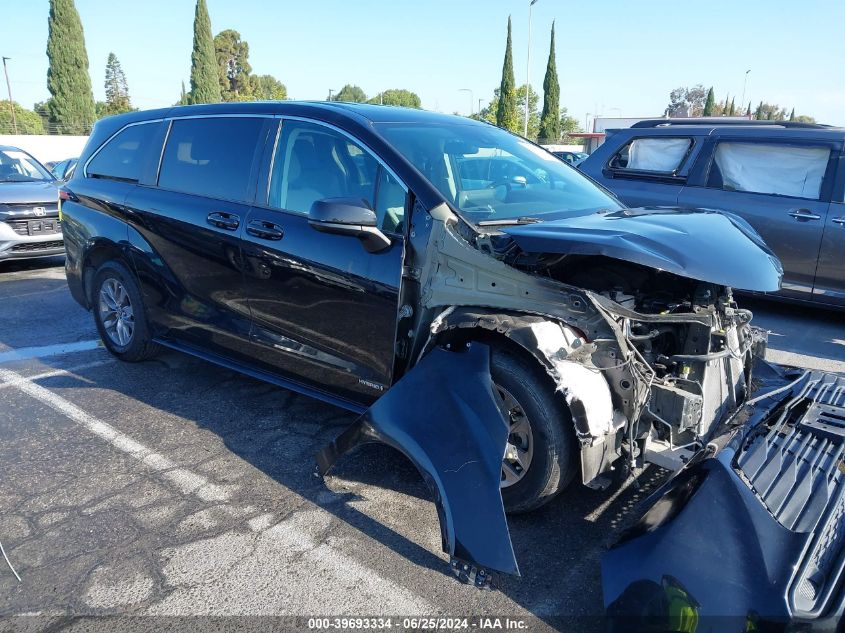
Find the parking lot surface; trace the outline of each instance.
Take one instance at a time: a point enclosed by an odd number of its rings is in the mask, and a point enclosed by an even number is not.
[[[0,616],[19,626],[72,616],[115,615],[452,616],[518,618],[534,629],[600,630],[601,596],[599,561],[602,552],[637,515],[636,505],[664,476],[655,469],[647,470],[635,486],[623,481],[602,492],[575,485],[542,510],[509,519],[522,578],[500,577],[496,592],[461,585],[448,571],[448,559],[441,551],[436,509],[423,482],[409,461],[384,446],[367,446],[343,459],[326,483],[314,476],[314,454],[355,419],[345,411],[172,351],[140,365],[120,363],[99,346],[91,316],[70,299],[60,258],[31,263],[0,263],[0,541],[20,580],[0,557]],[[845,372],[845,314],[749,300],[757,324],[771,330],[770,355],[775,361]]]

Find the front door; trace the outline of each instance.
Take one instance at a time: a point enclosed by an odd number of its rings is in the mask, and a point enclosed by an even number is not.
[[[784,272],[781,295],[802,299],[811,299],[819,252],[829,203],[821,199],[832,148],[821,145],[759,141],[746,139],[722,139],[717,144],[705,186],[683,188],[679,200],[681,206],[712,208],[731,212],[747,220],[782,261]]]
[[[369,404],[388,388],[392,379],[404,244],[402,235],[407,194],[403,185],[361,144],[334,128],[313,122],[284,120],[273,159],[266,204],[254,207],[245,220],[243,243],[246,294],[253,317],[253,356],[269,370],[280,372],[297,381],[356,403]],[[391,245],[383,251],[369,254],[357,238],[318,232],[308,225],[308,213],[314,201],[341,197],[362,199],[377,212],[382,230],[391,238]]]
[[[837,181],[833,191],[822,240],[813,294],[814,300],[833,305],[845,306],[845,267],[843,263],[845,259],[845,156],[840,156],[838,170]]]

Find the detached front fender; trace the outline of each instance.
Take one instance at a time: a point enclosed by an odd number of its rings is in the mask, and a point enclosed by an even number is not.
[[[490,349],[482,344],[476,343],[461,351],[433,350],[377,401],[350,427],[316,456],[320,475],[326,474],[340,456],[363,443],[378,441],[396,448],[413,462],[430,488],[437,506],[441,529],[443,550],[452,557],[454,571],[480,585],[486,582],[490,570],[519,575],[510,538],[500,491],[501,463],[508,437],[508,426],[495,399],[490,373]]]

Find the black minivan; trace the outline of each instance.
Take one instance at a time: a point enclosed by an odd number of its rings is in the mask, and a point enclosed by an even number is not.
[[[720,469],[722,438],[770,424],[779,402],[755,394],[765,383],[752,379],[752,367],[765,350],[765,334],[750,326],[752,314],[735,303],[731,288],[762,292],[780,288],[781,264],[751,227],[739,217],[714,211],[625,207],[614,196],[539,146],[486,123],[424,111],[362,104],[269,102],[178,107],[116,116],[98,121],[72,178],[60,189],[68,284],[75,299],[92,312],[106,348],[124,361],[141,361],[167,346],[364,414],[317,459],[324,473],[340,455],[366,440],[386,441],[405,454],[422,472],[438,507],[444,545],[460,572],[492,570],[518,574],[503,510],[528,511],[550,500],[577,476],[589,487],[606,487],[616,466],[633,473],[647,461],[685,472],[695,463],[697,483],[718,471],[718,491],[738,491],[762,514],[765,503],[740,467]],[[675,498],[661,525],[669,524],[693,497]],[[799,397],[821,399],[840,390],[824,390]],[[739,415],[750,401],[759,402],[752,417]],[[698,578],[678,578],[694,593]]]

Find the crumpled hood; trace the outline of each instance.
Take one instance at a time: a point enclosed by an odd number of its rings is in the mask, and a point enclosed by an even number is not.
[[[770,292],[779,290],[783,270],[779,260],[750,225],[735,215],[709,209],[684,209],[664,207],[648,207],[601,213],[502,228],[524,252],[588,255],[600,255],[644,265],[686,277],[744,290]]]
[[[58,190],[55,182],[38,181],[36,182],[0,182],[0,210],[4,204],[21,204],[25,203],[40,204],[47,204],[51,203],[56,204],[58,200]]]

